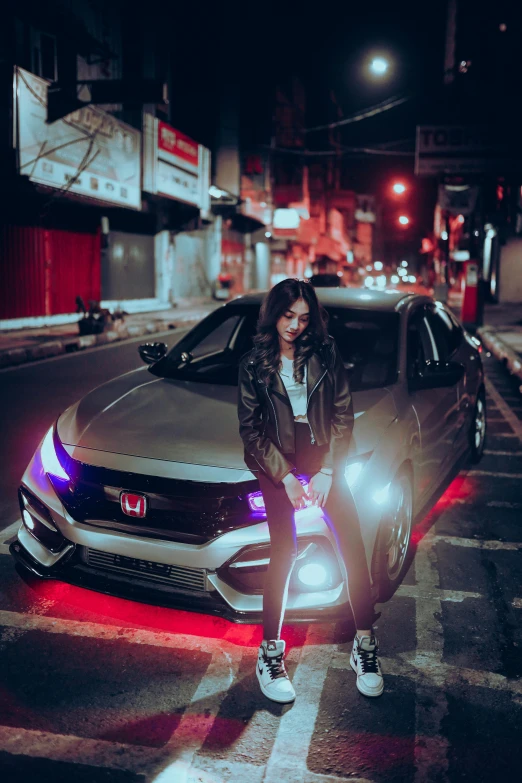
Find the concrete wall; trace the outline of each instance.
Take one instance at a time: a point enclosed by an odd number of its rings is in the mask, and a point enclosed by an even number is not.
[[[204,229],[179,233],[171,236],[172,263],[169,267],[170,285],[170,294],[172,301],[187,298],[211,296],[212,290],[212,283],[217,277],[220,271],[221,255],[221,217],[213,223],[209,223]]]
[[[499,293],[499,302],[522,302],[522,238],[514,237],[508,240],[501,250]]]

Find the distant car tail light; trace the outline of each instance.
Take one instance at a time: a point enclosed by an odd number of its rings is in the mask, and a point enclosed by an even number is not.
[[[51,427],[48,431],[42,443],[41,450],[40,450],[42,465],[46,474],[50,474],[62,480],[69,481],[70,477],[61,464],[58,459],[54,445],[53,436],[54,427]]]

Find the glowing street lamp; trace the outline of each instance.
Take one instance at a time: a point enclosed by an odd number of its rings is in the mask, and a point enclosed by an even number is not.
[[[401,182],[395,182],[393,186],[393,190],[395,194],[400,195],[404,194],[406,191],[406,186]]]
[[[401,225],[406,226],[410,223],[410,221],[408,217],[404,215],[401,215],[398,219],[398,221]]]
[[[373,74],[377,76],[381,76],[385,75],[388,70],[389,66],[388,62],[385,58],[381,57],[375,57],[370,64],[370,69]]]

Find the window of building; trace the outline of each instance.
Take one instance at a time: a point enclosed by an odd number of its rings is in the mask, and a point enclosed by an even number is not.
[[[33,44],[32,69],[35,74],[43,78],[53,81],[57,81],[57,75],[56,40],[54,36],[34,29],[32,37]]]

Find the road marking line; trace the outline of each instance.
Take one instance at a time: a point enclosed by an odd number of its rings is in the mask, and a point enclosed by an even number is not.
[[[489,507],[503,508],[516,509],[522,509],[522,503],[506,501],[489,501],[486,505]]]
[[[512,600],[512,605],[514,608],[518,608],[522,609],[522,598],[516,598]]]
[[[522,423],[514,413],[513,413],[489,378],[485,377],[485,383],[486,391],[491,397],[507,422],[509,423],[515,435],[522,441]]]
[[[110,641],[119,640],[134,644],[140,644],[173,649],[195,650],[211,654],[215,652],[230,656],[230,661],[241,657],[241,649],[226,640],[209,638],[176,633],[148,631],[131,627],[113,626],[97,623],[55,618],[51,616],[37,616],[4,610],[0,610],[0,625],[22,629],[26,631],[37,630],[58,634],[91,638]]]
[[[480,593],[462,591],[446,590],[435,588],[431,590],[422,589],[419,585],[412,586],[402,584],[395,593],[396,596],[403,597],[412,598],[416,600],[432,600],[454,602],[461,602],[467,599],[479,599],[483,597]]]
[[[486,455],[495,456],[505,456],[522,457],[522,451],[509,451],[495,450],[485,449],[483,453]]]
[[[518,551],[522,550],[522,542],[509,542],[493,540],[473,539],[455,536],[433,534],[429,533],[422,539],[432,544],[443,543],[467,548],[480,549],[494,551]]]
[[[3,544],[11,538],[18,530],[22,522],[21,518],[20,518],[9,526],[0,532],[0,543]]]
[[[518,481],[522,480],[522,474],[516,473],[498,472],[494,471],[480,470],[469,470],[464,474],[471,477],[487,477],[500,478],[513,479]]]
[[[308,630],[298,665],[293,678],[293,683],[298,695],[293,707],[282,716],[267,767],[264,783],[297,782],[308,778],[306,762],[319,710],[320,702],[330,662],[334,652],[333,644],[325,643],[324,629],[320,630],[312,624]]]
[[[9,546],[6,544],[0,544],[0,555],[8,555],[10,554],[9,550]]]
[[[437,656],[432,657],[430,652],[426,652],[422,656],[416,652],[412,653],[401,653],[397,657],[391,658],[380,656],[381,661],[385,675],[401,676],[414,680],[416,684],[420,682],[432,687],[442,688],[451,685],[459,686],[463,683],[496,691],[506,692],[512,695],[522,695],[522,681],[509,678],[497,673],[487,671],[464,668],[442,663],[436,660]],[[349,654],[343,652],[333,656],[330,667],[344,669],[349,667]]]
[[[237,655],[232,657],[228,651],[220,654],[215,650],[206,672],[200,682],[190,703],[185,710],[178,726],[166,746],[173,758],[190,766],[196,754],[202,747],[216,719],[223,701],[236,678],[241,658]]]
[[[15,727],[0,726],[0,750],[11,754],[42,758],[97,767],[107,767],[112,769],[131,770],[135,772],[150,772],[153,766],[158,766],[169,758],[164,751],[143,746],[126,744],[102,740],[31,730]]]
[[[440,618],[442,613],[440,600],[433,599],[429,604],[423,601],[415,601],[416,648],[413,660],[414,665],[420,665],[427,674],[438,681],[439,687],[430,693],[423,694],[422,682],[416,684],[415,713],[415,783],[425,783],[430,780],[446,781],[449,767],[448,753],[449,743],[442,733],[442,723],[448,712],[448,702],[443,688],[444,680],[439,673],[442,662],[444,642],[444,632]],[[416,581],[420,591],[434,593],[439,586],[440,578],[437,566],[437,554],[432,542],[425,537],[419,544],[415,555],[414,564]]]

